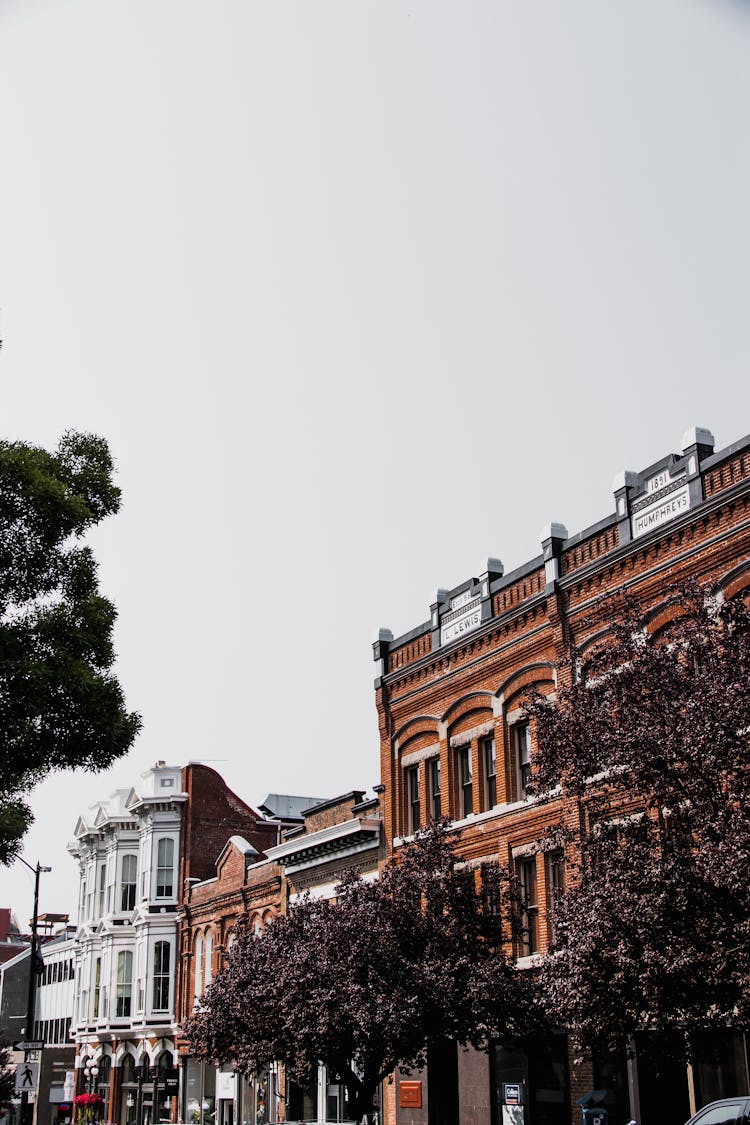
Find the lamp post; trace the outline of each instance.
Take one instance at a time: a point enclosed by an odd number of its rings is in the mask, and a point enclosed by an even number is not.
[[[99,1068],[95,1061],[91,1058],[87,1058],[84,1067],[84,1073],[86,1085],[86,1092],[93,1093],[96,1091],[96,1080],[99,1072]]]
[[[35,876],[34,901],[33,913],[31,925],[31,936],[25,1036],[27,1040],[33,1040],[34,1036],[37,975],[38,961],[38,938],[37,933],[38,917],[39,877],[42,872],[47,873],[51,872],[52,867],[42,866],[38,861],[34,868],[21,857],[17,857]],[[21,1125],[31,1125],[33,1114],[28,1092],[24,1091],[21,1095]],[[29,1057],[25,1051],[24,1055],[25,1060]]]

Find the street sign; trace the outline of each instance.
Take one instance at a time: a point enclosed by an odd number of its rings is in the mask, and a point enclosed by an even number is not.
[[[17,1065],[15,1075],[15,1094],[32,1093],[36,1091],[38,1080],[39,1064],[36,1062],[27,1062]]]
[[[13,1041],[13,1050],[17,1051],[40,1050],[45,1046],[44,1041],[38,1040],[33,1040],[29,1041]]]

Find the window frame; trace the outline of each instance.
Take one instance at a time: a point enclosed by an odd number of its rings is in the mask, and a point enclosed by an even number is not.
[[[497,804],[497,761],[496,744],[494,735],[488,735],[481,740],[480,749],[482,761],[484,784],[484,800],[485,812],[493,809]]]
[[[126,1019],[132,1017],[133,969],[133,952],[129,950],[119,950],[117,955],[116,974],[115,1019]],[[120,1010],[127,1007],[127,1011]],[[129,973],[128,970],[128,957],[129,959]]]
[[[519,895],[519,918],[521,929],[518,937],[519,957],[533,956],[539,952],[539,909],[537,889],[537,856],[525,854],[514,858],[514,869],[518,881]]]
[[[419,778],[419,764],[405,768],[405,783],[407,834],[412,836],[421,826],[421,810]]]
[[[175,893],[174,878],[174,867],[175,845],[174,839],[170,836],[162,836],[157,840],[156,855],[156,867],[155,898],[160,899],[173,898]],[[162,861],[162,848],[168,853],[169,861]],[[164,873],[168,873],[168,883]]]
[[[166,939],[159,939],[154,942],[152,961],[153,972],[152,979],[152,1012],[169,1012],[171,965],[171,942]],[[166,998],[166,1003],[162,1004],[158,1002]]]
[[[126,853],[121,858],[119,887],[120,893],[120,913],[131,913],[135,907],[137,895],[138,873],[138,855],[134,853]],[[135,867],[133,878],[126,881],[125,872],[126,861],[135,861],[134,862]],[[128,862],[129,869],[133,865]]]
[[[510,727],[513,746],[513,758],[518,796],[518,800],[526,800],[528,787],[531,780],[531,729],[529,720],[519,720]]]
[[[442,814],[441,773],[441,768],[440,757],[438,756],[428,761],[428,782],[430,811],[432,820],[439,820]]]
[[[557,905],[560,899],[565,892],[565,856],[563,848],[555,848],[545,854],[545,867],[547,898],[547,923],[548,939],[550,943],[554,942],[556,935],[556,929],[555,918]]]
[[[473,778],[472,743],[466,743],[456,748],[457,793],[461,819],[468,817],[473,811]]]

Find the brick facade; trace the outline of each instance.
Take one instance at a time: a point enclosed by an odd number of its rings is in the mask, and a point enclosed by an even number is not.
[[[533,732],[527,726],[521,704],[532,689],[548,695],[571,674],[565,659],[577,648],[583,661],[604,632],[591,624],[592,611],[606,594],[627,590],[641,607],[648,631],[656,635],[670,620],[669,587],[691,578],[710,585],[720,597],[748,596],[750,592],[750,436],[715,454],[712,435],[698,428],[685,433],[680,454],[669,454],[639,473],[622,473],[614,482],[615,513],[573,537],[561,524],[551,524],[541,534],[541,554],[506,576],[498,559],[487,559],[480,573],[451,590],[438,590],[427,621],[398,638],[382,628],[373,650],[379,673],[375,685],[381,752],[381,808],[389,852],[397,852],[416,827],[438,813],[451,817],[461,858],[475,865],[500,861],[525,874],[536,905],[534,949],[515,949],[515,956],[544,952],[550,934],[551,858],[536,846],[562,817],[574,826],[580,811],[554,802],[538,803],[524,793],[524,766]],[[459,1119],[482,1125],[501,1119],[499,1100],[492,1111],[487,1095],[477,1091],[477,1068],[465,1062],[459,1069]],[[565,1122],[580,1112],[573,1104],[595,1081],[590,1065],[568,1062],[566,1106],[544,1121]],[[400,1109],[395,1087],[388,1100],[387,1122],[440,1124],[440,1113]],[[631,1106],[631,1114],[648,1125],[648,1115]],[[543,1092],[548,1109],[558,1094],[550,1089]]]

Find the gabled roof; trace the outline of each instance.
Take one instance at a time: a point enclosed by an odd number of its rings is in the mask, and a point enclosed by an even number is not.
[[[256,848],[243,837],[239,835],[232,835],[223,848],[216,861],[216,870],[218,872],[228,853],[232,849],[238,851],[245,859],[246,865],[262,855]],[[210,880],[204,880],[205,883]]]

